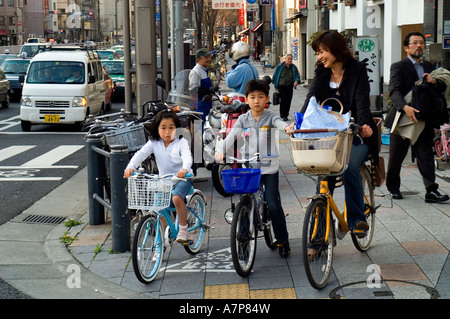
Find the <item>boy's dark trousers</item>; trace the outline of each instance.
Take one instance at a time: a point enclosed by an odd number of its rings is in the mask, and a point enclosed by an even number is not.
[[[278,86],[278,91],[280,95],[280,116],[281,118],[285,118],[289,117],[289,113],[291,105],[291,103],[293,95],[293,86]]]
[[[272,222],[273,227],[276,239],[280,243],[284,243],[288,241],[288,234],[285,216],[281,203],[281,200],[279,190],[279,175],[278,170],[276,173],[270,174],[264,174],[260,177],[265,187],[265,200],[267,203]]]

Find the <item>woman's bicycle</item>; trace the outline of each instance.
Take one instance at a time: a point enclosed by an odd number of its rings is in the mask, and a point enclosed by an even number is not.
[[[350,232],[352,240],[356,248],[362,252],[366,251],[369,247],[373,237],[375,224],[375,213],[378,207],[375,206],[375,199],[372,181],[371,170],[368,164],[363,164],[360,168],[364,198],[364,212],[370,229],[365,232],[349,229],[347,219],[347,209],[345,205],[342,213],[339,209],[328,186],[327,177],[334,176],[341,176],[346,170],[351,149],[353,137],[359,129],[351,124],[348,130],[340,133],[335,130],[297,130],[290,133],[313,133],[336,132],[336,136],[323,138],[291,138],[294,162],[299,171],[308,176],[318,176],[318,185],[319,193],[310,197],[311,202],[307,206],[303,225],[302,242],[303,260],[308,280],[314,288],[321,289],[325,287],[331,274],[334,248],[337,244],[336,237],[341,240]]]
[[[232,216],[230,239],[231,254],[235,270],[240,276],[245,277],[249,276],[253,267],[256,254],[256,248],[258,235],[258,231],[262,231],[267,246],[271,249],[276,248],[271,220],[267,204],[264,200],[264,186],[261,182],[261,169],[257,168],[252,168],[250,163],[256,161],[259,165],[263,165],[259,154],[255,154],[255,156],[249,159],[239,159],[232,157],[227,158],[241,164],[249,168],[240,168],[225,170],[222,171],[223,184],[226,192],[233,194],[241,194],[240,199],[236,206],[232,203],[232,210],[225,214],[225,218],[229,223]],[[265,156],[264,159],[271,157]]]
[[[139,281],[143,283],[150,283],[157,277],[162,263],[164,252],[167,246],[172,244],[176,238],[179,230],[179,225],[177,216],[173,219],[176,210],[171,205],[173,181],[184,180],[172,175],[159,176],[145,173],[141,170],[128,179],[128,208],[142,210],[143,216],[136,228],[132,248],[132,261],[135,274]],[[199,252],[210,226],[206,222],[206,198],[200,190],[192,187],[186,199],[187,203],[187,221],[190,240],[182,245],[189,254],[195,254]]]

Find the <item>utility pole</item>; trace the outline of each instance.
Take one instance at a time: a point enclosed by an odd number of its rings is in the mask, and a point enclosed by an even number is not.
[[[176,75],[184,69],[184,52],[183,35],[183,31],[182,8],[182,0],[175,0],[175,27],[176,37],[175,46],[176,44],[175,51],[176,55],[175,59]]]
[[[129,1],[123,1],[123,10],[124,14],[123,21],[123,27],[124,61],[124,65],[125,87],[126,88],[125,93],[125,110],[131,112],[132,110],[132,94],[131,89],[132,85],[131,78],[131,66],[130,33],[130,14]]]
[[[137,90],[136,99],[138,115],[141,116],[147,113],[141,107],[145,101],[157,100],[157,88],[155,82],[157,75],[156,36],[156,21],[155,0],[135,0],[135,7],[136,31],[136,74]]]

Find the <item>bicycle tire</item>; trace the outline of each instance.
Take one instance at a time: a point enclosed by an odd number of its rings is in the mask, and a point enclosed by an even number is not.
[[[252,205],[252,197],[249,195],[244,195],[236,206],[232,221],[230,237],[231,256],[235,270],[240,277],[248,277],[252,270],[256,254],[257,236],[258,231],[254,219],[250,221],[250,213]],[[250,231],[250,225],[253,224],[253,232]]]
[[[330,232],[328,238],[328,242],[325,242],[326,223],[327,201],[323,198],[317,198],[312,200],[307,209],[303,225],[302,244],[304,266],[307,277],[312,287],[319,290],[326,286],[332,270],[333,253],[335,244],[334,228],[331,216],[328,227]],[[314,253],[309,249],[315,249]]]
[[[187,245],[182,245],[189,254],[194,254],[198,253],[202,246],[204,240],[206,236],[205,222],[206,210],[206,204],[204,199],[202,195],[195,193],[189,200],[187,207],[187,220],[188,228],[190,236],[191,243]]]
[[[157,226],[158,219],[156,213],[152,213],[144,217],[143,217],[137,226],[133,242],[132,258],[133,268],[136,276],[139,281],[146,284],[152,282],[158,275],[162,262],[164,251],[164,233],[161,224]]]
[[[352,232],[351,237],[353,242],[356,248],[361,252],[367,251],[370,246],[373,237],[375,226],[375,200],[374,191],[372,183],[372,179],[371,174],[369,168],[365,165],[360,166],[360,172],[362,180],[362,184],[364,195],[364,211],[366,216],[366,220],[369,226],[369,229],[366,236],[362,238],[359,238],[354,234]]]
[[[264,202],[263,215],[263,221],[264,227],[263,231],[265,242],[268,248],[270,249],[274,249],[276,248],[275,241],[275,236],[269,211],[268,208],[267,203]]]

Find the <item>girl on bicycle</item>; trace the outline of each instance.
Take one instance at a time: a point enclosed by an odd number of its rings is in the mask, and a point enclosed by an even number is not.
[[[317,65],[316,72],[304,105],[301,112],[305,112],[311,97],[315,96],[320,103],[330,98],[336,98],[342,102],[344,108],[343,113],[351,112],[352,116],[360,127],[360,134],[363,142],[358,138],[354,138],[348,167],[343,176],[345,191],[345,198],[348,211],[348,222],[350,230],[367,231],[369,227],[366,220],[363,210],[364,205],[362,183],[359,168],[367,159],[369,153],[374,159],[377,165],[379,156],[377,128],[370,110],[370,86],[366,65],[355,58],[348,47],[346,39],[337,31],[330,30],[322,33],[313,40],[312,47],[317,56]],[[330,191],[333,192],[335,185],[335,178],[328,178]],[[330,106],[335,106],[331,100]]]
[[[190,148],[186,139],[177,137],[176,131],[181,125],[178,117],[175,112],[168,110],[164,110],[156,115],[151,124],[150,131],[150,139],[131,159],[125,170],[124,175],[125,178],[130,177],[143,161],[154,153],[160,175],[173,174],[180,178],[184,178],[187,173],[193,174],[191,168],[193,161]],[[172,191],[172,201],[177,213],[179,222],[179,232],[176,241],[182,243],[188,242],[187,210],[185,200],[192,185],[192,179],[177,181]]]

